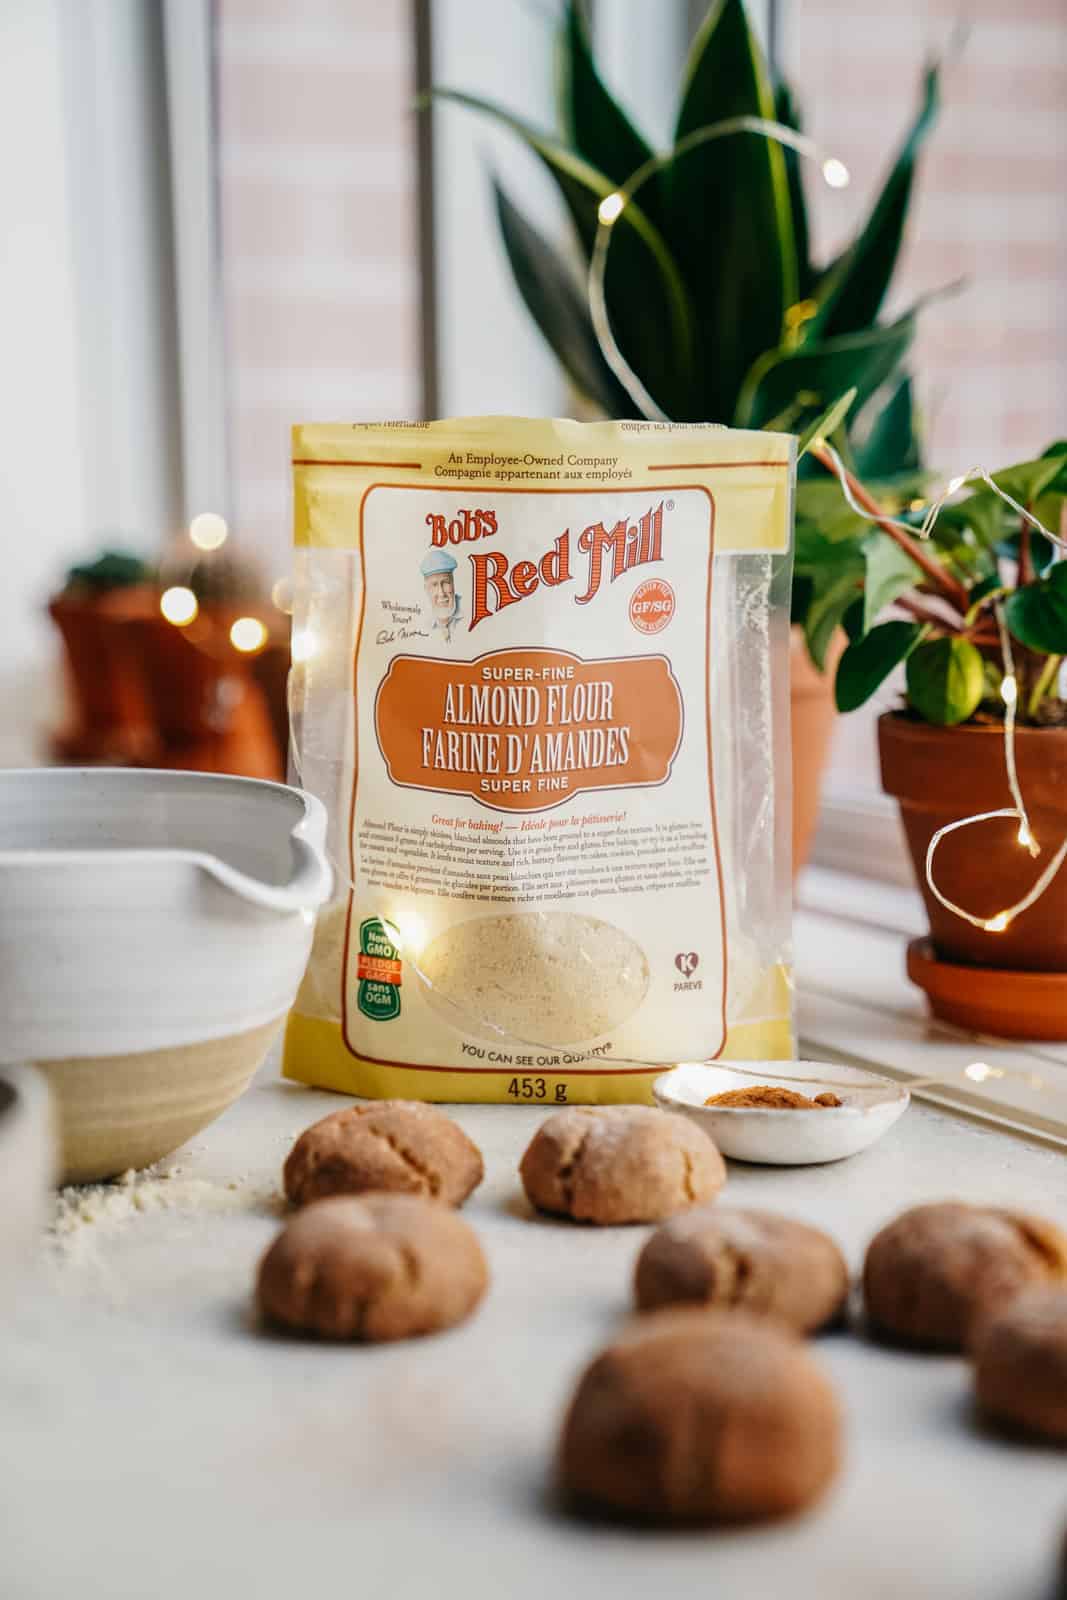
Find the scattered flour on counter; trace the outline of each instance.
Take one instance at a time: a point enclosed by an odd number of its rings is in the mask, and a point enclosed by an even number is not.
[[[280,1214],[285,1204],[275,1184],[269,1181],[254,1182],[243,1176],[221,1182],[186,1175],[180,1165],[164,1169],[158,1165],[139,1171],[129,1171],[113,1181],[65,1187],[58,1192],[49,1235],[56,1252],[64,1256],[78,1255],[97,1242],[102,1235],[125,1228],[142,1215],[162,1211],[192,1214],[268,1210]]]

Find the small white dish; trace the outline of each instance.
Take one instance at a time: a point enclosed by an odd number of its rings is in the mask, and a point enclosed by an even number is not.
[[[43,1077],[28,1065],[0,1066],[0,1312],[13,1301],[17,1278],[32,1258],[47,1219],[56,1162],[56,1139],[48,1087]]]
[[[839,1161],[868,1148],[886,1133],[906,1110],[911,1096],[904,1086],[857,1067],[819,1062],[683,1063],[653,1080],[652,1093],[661,1109],[685,1113],[704,1129],[724,1156],[740,1161],[773,1165],[801,1165]],[[762,1084],[791,1087],[811,1098],[823,1092],[834,1092],[844,1103],[839,1107],[799,1110],[705,1105],[709,1096]]]

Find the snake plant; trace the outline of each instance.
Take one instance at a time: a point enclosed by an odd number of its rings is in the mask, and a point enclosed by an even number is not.
[[[906,360],[915,334],[918,306],[883,320],[882,310],[898,260],[921,146],[938,116],[938,69],[925,71],[919,106],[869,214],[846,249],[828,262],[811,258],[803,160],[793,150],[748,130],[701,142],[689,136],[737,117],[773,120],[800,132],[797,103],[785,82],[774,82],[741,0],[715,0],[695,38],[683,75],[672,149],[623,210],[613,228],[605,276],[605,305],[619,350],[661,410],[673,419],[803,431],[855,391],[833,438],[843,456],[866,479],[907,494],[920,472],[920,452]],[[657,154],[607,88],[598,68],[580,0],[569,0],[561,23],[558,130],[534,128],[501,105],[446,87],[434,95],[473,108],[513,131],[541,161],[555,181],[572,225],[576,250],[557,247],[525,217],[498,181],[492,183],[502,238],[519,293],[573,385],[602,413],[624,419],[641,413],[601,351],[590,314],[585,282],[602,203]],[[821,498],[837,512],[841,498],[810,460],[798,499],[798,522],[824,532]],[[822,605],[808,643],[818,663],[846,605]],[[802,572],[794,588],[794,615],[803,622],[822,598],[817,575]]]

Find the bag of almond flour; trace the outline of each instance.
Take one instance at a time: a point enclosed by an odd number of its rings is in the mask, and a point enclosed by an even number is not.
[[[788,715],[789,590],[794,440],[782,435],[699,426],[481,418],[433,423],[297,427],[294,431],[295,597],[291,699],[297,777],[328,806],[338,897],[320,916],[310,965],[288,1026],[283,1070],[289,1078],[354,1094],[443,1100],[585,1102],[648,1100],[655,1072],[683,1060],[791,1055]]]

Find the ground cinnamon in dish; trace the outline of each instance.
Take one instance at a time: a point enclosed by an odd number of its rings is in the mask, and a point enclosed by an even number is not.
[[[708,1106],[721,1106],[738,1108],[789,1109],[817,1109],[839,1107],[843,1104],[839,1097],[829,1092],[823,1092],[812,1099],[798,1092],[778,1086],[756,1085],[750,1088],[734,1089],[711,1096],[704,1103]]]

